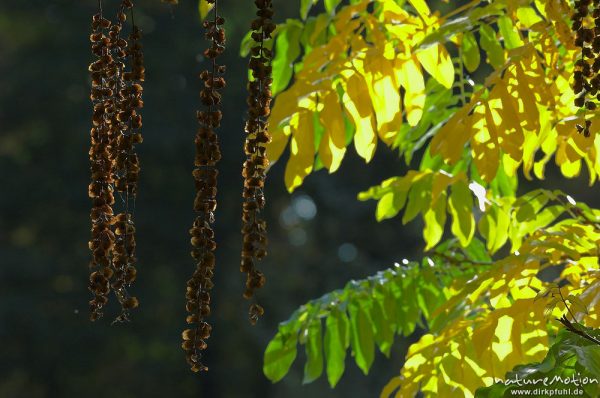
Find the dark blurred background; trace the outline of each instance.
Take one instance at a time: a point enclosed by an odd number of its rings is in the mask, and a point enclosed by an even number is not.
[[[373,216],[374,203],[357,203],[356,193],[404,169],[401,161],[387,148],[382,147],[368,168],[351,149],[340,171],[332,177],[323,170],[308,178],[304,186],[290,196],[283,185],[284,160],[274,166],[269,176],[267,218],[270,228],[270,254],[262,265],[269,281],[258,297],[268,312],[255,328],[247,322],[247,303],[241,296],[245,278],[239,271],[241,201],[245,103],[246,61],[239,57],[239,44],[252,18],[253,2],[223,1],[220,6],[227,20],[228,50],[225,56],[228,86],[224,94],[225,123],[219,132],[224,156],[221,163],[216,234],[219,242],[211,323],[214,327],[205,359],[210,371],[201,375],[190,373],[180,346],[180,334],[185,325],[185,282],[193,270],[188,231],[192,223],[194,135],[202,59],[199,55],[205,46],[195,0],[183,0],[175,8],[155,0],[137,1],[135,19],[145,33],[143,41],[147,72],[144,97],[144,143],[138,147],[142,169],[137,209],[139,276],[133,290],[142,303],[129,324],[109,326],[118,309],[111,306],[104,319],[92,325],[88,320],[89,200],[86,195],[89,178],[88,148],[91,111],[87,66],[92,59],[89,42],[91,16],[97,11],[97,1],[39,0],[1,0],[0,13],[0,398],[84,397],[358,397],[377,396],[383,386],[400,368],[405,348],[398,346],[390,362],[378,355],[370,376],[364,377],[351,359],[339,386],[332,391],[324,378],[302,387],[303,348],[289,377],[273,385],[262,375],[262,355],[279,322],[285,320],[300,304],[344,285],[350,278],[362,278],[390,265],[402,257],[414,257],[422,245],[417,222],[404,229],[398,219],[377,226]],[[278,22],[298,15],[299,1],[275,1]],[[105,13],[115,12],[118,0],[104,0]]]
[[[269,281],[258,297],[268,312],[255,328],[247,322],[247,303],[241,297],[245,277],[239,272],[241,200],[245,102],[246,61],[239,57],[239,44],[252,18],[253,2],[221,1],[220,6],[227,20],[228,50],[225,56],[228,86],[224,94],[224,126],[219,132],[224,156],[221,162],[216,233],[219,244],[212,316],[213,332],[204,360],[211,370],[201,375],[190,373],[180,346],[180,333],[185,326],[184,283],[193,270],[188,231],[192,222],[194,137],[200,85],[197,76],[202,67],[201,52],[205,46],[195,0],[183,0],[176,8],[151,0],[137,2],[135,19],[145,33],[143,41],[147,72],[144,97],[144,143],[138,147],[142,169],[137,209],[139,276],[132,292],[142,301],[130,324],[109,326],[117,309],[95,324],[88,322],[89,200],[87,196],[89,173],[88,153],[91,112],[87,66],[92,59],[88,41],[91,17],[96,11],[96,1],[40,0],[1,0],[0,5],[0,398],[89,397],[375,397],[401,367],[407,344],[397,344],[389,361],[378,353],[370,375],[365,377],[348,357],[347,370],[335,391],[330,389],[324,377],[309,385],[301,385],[304,356],[302,348],[290,375],[275,385],[262,375],[262,355],[279,322],[285,320],[300,304],[342,286],[352,278],[363,278],[406,257],[416,259],[423,248],[420,220],[403,227],[398,218],[378,225],[374,219],[375,202],[359,203],[355,194],[391,176],[405,173],[406,167],[392,151],[380,145],[375,158],[368,166],[350,149],[340,171],[331,177],[324,170],[311,175],[297,192],[290,196],[283,185],[284,158],[271,169],[267,190],[270,254],[261,265]],[[278,23],[298,14],[299,1],[275,0]],[[105,13],[115,12],[118,0],[104,1]]]

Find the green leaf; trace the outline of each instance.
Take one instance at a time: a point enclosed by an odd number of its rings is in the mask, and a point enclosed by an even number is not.
[[[300,54],[301,50],[300,45],[300,38],[303,26],[300,22],[291,19],[286,22],[281,29],[276,38],[275,47],[275,55],[272,63],[273,71],[273,83],[272,88],[273,96],[284,90],[288,85],[293,74],[293,63]]]
[[[208,15],[214,6],[213,4],[209,4],[206,0],[199,0],[198,7],[200,17],[201,21],[205,21],[204,20]]]
[[[476,238],[473,238],[468,246],[464,250],[470,260],[481,262],[491,262],[492,258],[486,249],[486,247],[483,242]]]
[[[351,331],[351,345],[355,358],[356,363],[365,375],[368,373],[374,359],[374,340],[373,331],[370,320],[365,309],[365,304],[372,305],[371,300],[361,300],[360,304],[355,301],[351,303],[349,307]]]
[[[463,35],[461,46],[462,50],[462,56],[463,62],[467,70],[472,73],[479,67],[480,63],[480,51],[475,37],[473,33],[467,30]]]
[[[515,203],[514,206],[516,210],[515,216],[517,222],[529,221],[547,204],[550,198],[543,190],[538,189],[528,192],[520,197]]]
[[[312,47],[310,39],[315,30],[317,22],[317,18],[311,16],[306,19],[303,23],[303,30],[300,39],[300,44],[304,47],[305,57],[312,51]],[[296,63],[295,67],[304,60],[303,59]],[[302,68],[295,70],[295,73],[298,73]]]
[[[507,49],[512,49],[523,46],[523,41],[519,35],[518,31],[513,24],[511,18],[505,15],[504,15],[499,18],[497,23],[499,28],[500,33],[504,40],[504,44]]]
[[[514,197],[517,189],[518,181],[516,175],[509,177],[506,173],[503,167],[499,167],[495,177],[490,184],[490,187],[495,196]]]
[[[315,4],[316,4],[318,0],[301,0],[300,7],[300,13],[302,20],[306,20],[307,17],[311,7]]]
[[[266,377],[272,382],[276,382],[282,379],[287,373],[297,355],[297,347],[296,349],[298,338],[297,333],[285,334],[278,332],[274,339],[270,341],[264,355],[264,360],[263,371]]]
[[[376,296],[370,311],[370,316],[373,323],[375,341],[379,347],[380,351],[387,357],[389,357],[394,338],[394,333],[393,324],[387,319],[387,315],[391,313],[384,311],[384,299],[385,297],[382,291],[376,289]]]
[[[368,371],[374,359],[375,343],[384,354],[388,355],[396,333],[408,336],[413,332],[423,316],[427,317],[446,300],[442,285],[461,279],[465,281],[472,277],[471,267],[460,271],[453,266],[445,267],[447,262],[441,261],[433,269],[429,264],[423,265],[413,262],[409,262],[402,266],[382,271],[364,280],[350,282],[343,288],[327,294],[302,306],[285,322],[279,325],[279,331],[273,341],[269,343],[265,357],[265,372],[272,381],[280,380],[289,369],[296,355],[295,345],[300,344],[312,345],[310,349],[306,346],[307,358],[313,357],[318,359],[318,343],[311,340],[319,334],[309,320],[326,318],[326,328],[324,334],[323,350],[329,384],[335,386],[343,374],[345,367],[346,350],[351,347],[355,362],[364,373]],[[316,376],[319,362],[308,359],[312,365],[306,365],[309,374]]]
[[[326,323],[326,328],[324,340],[324,348],[327,367],[327,375],[329,384],[333,388],[337,384],[344,372],[345,368],[346,349],[348,348],[350,340],[350,330],[349,321],[346,313],[339,310],[338,308],[334,307],[327,318]]]
[[[431,187],[433,176],[434,175],[430,174],[413,183],[408,194],[407,204],[402,219],[402,223],[405,224],[413,219],[421,212],[425,212],[430,206],[429,199],[431,195]]]
[[[485,24],[480,24],[480,42],[481,46],[486,52],[488,61],[494,68],[499,69],[504,65],[505,61],[505,56],[504,51],[497,38],[496,33],[493,28]]]
[[[311,382],[318,378],[322,374],[323,368],[322,324],[320,318],[316,317],[311,320],[311,321],[306,331],[307,335],[306,339],[305,350],[307,361],[304,368],[304,372],[303,385]]]
[[[240,47],[240,56],[243,57],[247,57],[249,54],[251,49],[254,44],[254,42],[251,35],[252,35],[252,31],[248,31],[242,40]]]
[[[446,193],[444,190],[433,206],[424,215],[425,227],[423,231],[423,235],[424,239],[427,244],[425,250],[428,250],[435,246],[442,238],[446,221]]]
[[[530,216],[530,217],[520,220],[517,216],[517,220],[519,222],[512,226],[509,236],[512,244],[511,251],[518,250],[521,244],[522,239],[527,235],[532,233],[535,231],[545,227],[557,219],[565,210],[562,205],[555,205],[553,206],[549,206],[538,213]],[[571,251],[567,247],[563,247],[563,251]],[[548,247],[553,244],[550,241]],[[576,252],[572,253],[577,256]]]
[[[335,10],[335,9],[341,2],[341,0],[325,0],[324,2],[326,11],[330,14],[334,14]]]
[[[462,246],[467,246],[470,242],[474,234],[475,224],[474,217],[472,212],[473,204],[473,198],[470,190],[466,182],[460,180],[451,186],[451,193],[448,204],[450,212],[452,216],[452,224],[451,228],[452,232],[459,240]]]
[[[585,369],[591,373],[596,377],[600,377],[600,346],[596,345],[587,345],[589,346],[579,347],[575,346],[578,361]]]
[[[398,195],[394,192],[389,192],[382,197],[379,201],[377,205],[376,212],[376,217],[377,221],[383,221],[383,220],[395,217],[402,208],[395,205],[397,202],[396,197],[400,195],[401,193]],[[404,193],[403,197],[406,197],[406,193]]]

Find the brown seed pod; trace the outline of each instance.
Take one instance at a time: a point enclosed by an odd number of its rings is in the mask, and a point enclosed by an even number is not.
[[[133,22],[132,32],[128,40],[121,37],[127,9],[131,11],[133,20],[133,1],[122,0],[114,24],[102,17],[102,11],[93,17],[91,37],[92,51],[96,58],[89,68],[92,78],[92,88],[91,97],[95,109],[92,117],[91,146],[90,152],[92,179],[88,192],[94,203],[91,214],[92,224],[92,238],[89,245],[94,257],[91,263],[92,268],[101,267],[107,281],[100,284],[90,281],[90,288],[96,296],[90,303],[93,320],[98,319],[102,315],[100,310],[107,302],[107,295],[112,289],[121,305],[121,313],[115,321],[129,320],[129,310],[138,307],[138,299],[130,296],[126,289],[135,279],[135,229],[131,207],[135,199],[139,166],[139,162],[133,146],[141,141],[141,116],[136,112],[144,105],[141,99],[143,75],[143,58],[139,44],[140,32]],[[118,215],[114,216],[113,209],[115,191],[124,204]],[[128,82],[124,77],[126,73],[132,74],[135,79]],[[131,72],[125,72],[128,64]]]
[[[268,161],[265,155],[266,146],[270,141],[269,128],[267,119],[270,112],[271,99],[272,70],[271,65],[272,53],[267,47],[269,41],[276,26],[272,21],[273,12],[271,0],[254,0],[257,7],[257,18],[252,21],[251,26],[252,32],[251,37],[256,42],[250,52],[249,66],[252,78],[248,85],[249,95],[247,101],[249,106],[246,127],[246,140],[244,148],[247,157],[242,172],[244,178],[242,228],[243,245],[240,271],[247,274],[246,289],[243,296],[247,299],[251,299],[254,295],[255,290],[264,286],[265,278],[263,274],[255,268],[256,263],[266,256],[267,239],[266,234],[266,222],[261,219],[261,212],[265,207],[264,186]],[[255,324],[264,311],[258,304],[252,303],[249,312],[250,323]]]
[[[92,209],[90,214],[92,226],[91,230],[92,234],[89,246],[92,253],[92,259],[90,263],[91,272],[89,280],[88,288],[94,297],[89,303],[90,307],[90,318],[93,322],[103,316],[103,307],[107,304],[110,291],[111,272],[101,272],[109,268],[112,262],[112,252],[115,242],[115,236],[111,229],[114,199],[113,192],[112,165],[109,154],[110,148],[110,108],[107,104],[111,93],[107,85],[107,79],[111,66],[112,59],[106,55],[110,52],[106,30],[111,26],[110,22],[102,17],[102,10],[100,6],[99,13],[93,16],[90,40],[92,44],[92,52],[95,58],[88,68],[92,78],[91,98],[93,106],[91,137],[91,145],[89,153],[92,180],[88,188],[88,195],[92,201]]]
[[[137,185],[140,169],[138,156],[135,151],[135,145],[141,142],[141,116],[138,112],[143,106],[142,98],[144,77],[142,48],[140,43],[141,33],[134,20],[132,0],[122,0],[117,16],[117,23],[112,25],[110,34],[112,56],[115,60],[115,73],[112,79],[112,85],[114,110],[111,121],[112,132],[111,151],[112,170],[115,190],[120,197],[123,208],[113,223],[113,229],[116,237],[113,261],[115,276],[112,285],[121,307],[121,313],[116,321],[128,320],[130,310],[139,307],[138,299],[129,295],[128,289],[134,281],[137,274],[136,266],[137,260],[135,255],[136,245],[133,209],[137,194]],[[127,18],[127,10],[131,13],[132,28],[127,38],[122,37],[123,25]]]
[[[201,353],[207,346],[206,340],[210,337],[211,327],[204,319],[210,315],[210,292],[213,287],[212,278],[214,273],[215,261],[214,251],[216,247],[212,226],[217,205],[217,164],[221,158],[218,137],[215,130],[220,126],[222,114],[219,108],[222,100],[220,90],[225,87],[224,66],[218,64],[217,58],[224,51],[225,43],[224,19],[219,16],[218,3],[214,0],[207,0],[213,5],[212,18],[204,22],[205,36],[210,44],[203,54],[209,61],[209,69],[202,71],[199,76],[204,83],[200,93],[200,100],[204,108],[196,113],[199,124],[195,139],[195,168],[192,173],[195,182],[196,194],[193,207],[198,214],[190,230],[192,250],[191,254],[196,262],[196,269],[187,283],[186,296],[186,309],[189,314],[185,320],[189,327],[182,334],[182,347],[186,353],[186,359],[192,371],[196,372],[209,370],[201,361]]]

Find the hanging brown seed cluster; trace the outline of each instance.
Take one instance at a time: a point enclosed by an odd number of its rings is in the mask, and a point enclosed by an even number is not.
[[[204,320],[210,313],[210,295],[213,285],[212,278],[214,273],[215,261],[214,251],[216,247],[212,226],[216,209],[217,181],[218,170],[216,166],[221,157],[216,129],[220,126],[222,115],[220,110],[221,98],[220,92],[225,86],[225,66],[217,64],[217,57],[223,53],[225,45],[224,19],[218,15],[217,0],[206,0],[214,6],[212,20],[204,20],[205,36],[211,43],[202,55],[211,62],[211,68],[199,74],[204,86],[200,93],[200,98],[205,110],[197,112],[199,127],[195,138],[196,154],[193,174],[196,190],[194,209],[198,214],[190,230],[192,249],[191,255],[196,260],[196,269],[187,283],[186,304],[188,314],[186,322],[191,326],[182,333],[182,347],[186,352],[186,359],[193,372],[209,370],[201,361],[201,351],[207,348],[206,340],[210,337],[211,325]]]
[[[255,290],[264,286],[265,282],[264,274],[256,268],[256,262],[262,260],[267,254],[266,248],[267,244],[266,223],[260,216],[260,212],[264,209],[265,199],[263,190],[266,176],[266,170],[269,164],[266,154],[266,146],[270,139],[267,119],[270,113],[271,98],[272,68],[270,64],[272,59],[272,51],[265,47],[265,42],[272,39],[272,34],[276,26],[272,21],[273,13],[272,0],[254,0],[258,9],[256,18],[252,23],[252,38],[256,44],[251,50],[251,58],[249,62],[249,67],[252,72],[252,79],[249,83],[249,95],[247,100],[249,108],[245,130],[246,134],[245,152],[247,157],[243,167],[244,187],[243,195],[244,199],[242,221],[243,246],[240,271],[247,274],[246,287],[244,297],[249,300],[254,296]],[[251,323],[255,324],[264,311],[260,305],[254,303],[250,306],[249,315]]]
[[[585,108],[585,110],[594,111],[597,107],[596,99],[600,102],[600,0],[575,0],[575,12],[572,16],[572,30],[576,33],[575,45],[581,48],[581,58],[575,62],[575,67],[573,89],[577,96],[574,102],[576,106]],[[584,125],[577,124],[577,129],[579,133],[583,133],[586,138],[590,136],[591,120],[586,120]],[[592,11],[589,10],[593,4]]]
[[[90,158],[92,176],[87,195],[92,199],[93,206],[91,211],[92,235],[89,245],[92,255],[90,266],[92,270],[89,280],[89,288],[95,297],[90,301],[91,320],[96,320],[102,316],[102,309],[107,303],[110,290],[110,280],[113,275],[111,253],[114,246],[115,236],[111,229],[114,199],[112,181],[112,164],[110,160],[110,127],[108,121],[111,110],[112,90],[104,83],[116,72],[109,45],[110,41],[105,33],[111,26],[111,22],[103,17],[101,12],[93,16],[91,40],[93,53],[96,59],[90,64],[89,69],[92,81],[91,98],[93,105]]]
[[[141,119],[136,110],[142,107],[140,83],[144,73],[140,47],[137,43],[139,31],[134,27],[131,39],[134,44],[130,49],[128,41],[120,37],[126,17],[125,11],[133,7],[131,0],[123,0],[117,15],[117,23],[113,24],[103,17],[100,2],[100,13],[93,17],[91,38],[92,50],[97,59],[89,67],[92,80],[92,90],[91,97],[94,108],[90,155],[92,178],[88,195],[93,199],[92,220],[92,238],[89,245],[93,255],[89,288],[95,296],[90,302],[91,319],[95,320],[102,316],[102,309],[107,303],[110,290],[114,291],[123,309],[117,320],[126,320],[130,309],[138,306],[138,300],[127,293],[126,288],[135,280],[135,245],[133,220],[129,207],[130,199],[135,199],[139,162],[133,150],[133,144],[141,142]],[[113,212],[114,191],[118,192],[124,204],[124,211],[115,216]],[[131,59],[132,72],[125,72],[125,62]]]
[[[123,203],[123,211],[116,216],[114,220],[115,243],[113,255],[113,266],[115,273],[112,285],[121,307],[121,313],[115,321],[125,321],[129,319],[129,311],[139,305],[137,298],[129,295],[127,289],[134,281],[137,275],[135,251],[136,250],[135,227],[131,208],[136,197],[140,169],[138,156],[135,152],[135,145],[142,142],[141,128],[142,124],[142,117],[137,111],[143,107],[142,95],[143,89],[141,84],[145,79],[145,72],[143,64],[143,54],[140,42],[141,32],[134,23],[127,41],[120,37],[120,31],[115,31],[112,37],[115,57],[119,67],[119,77],[115,79],[116,93],[116,111],[112,120],[116,133],[113,137],[111,154],[113,164],[112,168],[115,191],[119,193]],[[118,14],[119,26],[127,20],[126,11],[130,10],[133,16],[133,3],[129,0],[123,0]],[[130,66],[130,70],[126,70],[126,65]]]

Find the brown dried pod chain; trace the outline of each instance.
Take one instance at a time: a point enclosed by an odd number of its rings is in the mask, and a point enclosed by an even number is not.
[[[575,66],[573,89],[577,96],[573,103],[577,106],[584,109],[584,119],[587,112],[596,110],[598,105],[596,101],[600,101],[600,0],[575,0],[575,11],[571,17],[572,23],[572,30],[576,33],[575,45],[581,48],[581,58],[576,61]],[[591,120],[585,120],[585,125],[577,124],[576,129],[586,137],[590,137]],[[593,5],[591,12],[590,5]]]
[[[206,340],[210,337],[211,325],[204,320],[210,313],[210,295],[213,285],[212,278],[214,273],[215,261],[214,251],[216,247],[212,226],[217,203],[216,199],[218,171],[216,165],[221,158],[218,137],[215,131],[220,126],[222,115],[220,108],[221,100],[221,91],[225,86],[225,66],[217,64],[217,57],[223,53],[225,45],[224,19],[218,14],[219,10],[217,0],[206,0],[214,5],[212,19],[204,21],[205,37],[211,44],[202,54],[211,62],[211,68],[200,73],[200,78],[204,84],[199,96],[205,109],[197,113],[199,126],[195,139],[196,154],[195,159],[195,168],[192,173],[195,181],[196,195],[194,202],[194,209],[198,214],[190,230],[192,250],[191,254],[196,262],[196,269],[187,283],[186,300],[186,309],[189,314],[185,321],[191,326],[182,333],[182,347],[186,352],[186,359],[193,372],[205,371],[209,369],[201,362],[201,351],[207,348]]]
[[[111,227],[113,216],[112,206],[115,202],[113,194],[112,165],[110,158],[110,134],[109,115],[113,108],[112,99],[113,93],[106,83],[115,70],[110,48],[110,41],[106,34],[107,29],[111,28],[111,22],[102,16],[102,6],[99,1],[99,13],[93,16],[92,25],[92,33],[90,37],[92,52],[96,58],[89,67],[92,83],[91,98],[93,105],[93,110],[91,136],[91,147],[89,152],[92,176],[87,195],[92,199],[93,205],[91,213],[92,231],[92,236],[88,246],[92,252],[92,259],[90,263],[91,274],[89,280],[89,289],[95,297],[90,301],[90,318],[93,322],[103,315],[102,309],[107,304],[110,291],[110,282],[114,273],[112,266],[112,250],[114,246],[115,237]]]
[[[137,195],[137,185],[140,169],[138,156],[135,152],[135,145],[142,142],[141,131],[142,119],[137,110],[143,107],[142,94],[142,84],[145,79],[142,48],[140,42],[141,32],[133,20],[133,1],[123,0],[117,16],[121,26],[127,20],[126,11],[130,9],[132,17],[132,30],[127,40],[120,37],[120,29],[111,36],[114,54],[119,70],[114,82],[116,111],[113,115],[112,123],[115,130],[112,139],[111,159],[114,185],[122,200],[123,210],[113,219],[113,227],[115,235],[115,243],[113,251],[113,266],[115,274],[111,285],[121,305],[121,313],[114,322],[128,321],[129,311],[139,305],[137,298],[129,295],[127,289],[134,281],[137,276],[135,251],[136,247],[133,213],[131,208]],[[130,70],[126,71],[125,66],[129,62]]]
[[[246,133],[245,152],[247,158],[244,164],[242,174],[244,178],[242,227],[243,243],[240,271],[247,274],[246,287],[244,297],[249,300],[254,296],[255,290],[264,286],[265,282],[264,274],[256,268],[256,262],[262,260],[267,254],[266,249],[267,245],[266,222],[260,216],[260,212],[264,209],[265,199],[263,190],[266,176],[266,170],[269,164],[266,154],[266,146],[271,140],[268,130],[268,124],[267,119],[270,113],[271,98],[272,70],[271,64],[272,54],[270,49],[266,48],[265,42],[272,39],[272,34],[276,26],[272,21],[273,12],[271,0],[255,0],[257,18],[252,21],[252,38],[256,44],[251,50],[251,57],[249,63],[249,67],[252,72],[252,78],[248,85],[249,93],[247,103],[249,107],[247,120],[245,128]],[[259,305],[254,303],[250,306],[249,313],[250,322],[254,325],[265,310]]]
[[[99,0],[99,13],[93,17],[91,39],[92,51],[96,58],[89,68],[92,80],[92,88],[91,97],[94,107],[90,155],[92,179],[89,189],[89,196],[93,199],[92,220],[92,238],[88,244],[94,256],[90,265],[91,271],[89,288],[95,296],[90,302],[91,320],[95,320],[102,316],[102,308],[108,303],[108,295],[112,287],[122,307],[122,313],[116,320],[126,320],[129,309],[137,306],[137,298],[129,296],[124,287],[132,281],[136,274],[126,267],[131,261],[135,248],[133,237],[133,225],[122,225],[122,221],[129,218],[128,202],[129,194],[135,193],[135,183],[139,167],[131,167],[131,164],[137,165],[137,157],[132,157],[125,147],[126,137],[139,143],[139,130],[142,121],[131,110],[131,106],[141,107],[141,90],[134,88],[138,102],[131,100],[128,87],[133,85],[124,82],[124,63],[128,53],[128,42],[120,37],[123,23],[126,19],[125,10],[133,7],[131,0],[123,0],[117,18],[118,22],[114,24],[102,16],[102,4]],[[113,210],[115,189],[120,192],[124,192],[125,185],[124,213],[114,216]],[[128,111],[132,116],[127,118]]]

